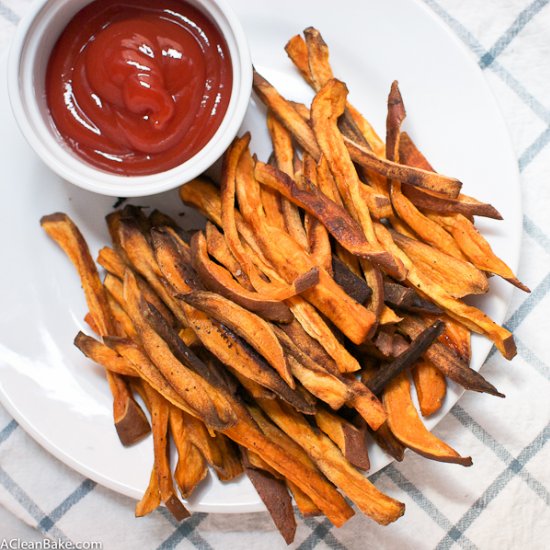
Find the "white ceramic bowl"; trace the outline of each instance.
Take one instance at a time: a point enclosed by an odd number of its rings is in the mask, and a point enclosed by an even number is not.
[[[197,154],[177,167],[156,174],[143,176],[125,176],[113,174],[94,167],[76,155],[55,132],[46,102],[45,85],[45,75],[50,53],[62,31],[77,12],[94,0],[36,0],[20,23],[11,46],[8,65],[8,87],[11,106],[19,126],[29,144],[45,163],[61,177],[82,188],[106,195],[127,197],[151,195],[174,188],[189,181],[203,172],[221,156],[237,133],[246,112],[250,96],[252,83],[252,66],[247,40],[238,18],[224,0],[185,0],[190,4],[201,10],[218,26],[227,43],[232,63],[233,81],[231,97],[225,116],[213,137]]]

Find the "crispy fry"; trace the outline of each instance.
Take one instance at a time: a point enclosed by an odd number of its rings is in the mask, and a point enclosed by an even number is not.
[[[75,338],[74,344],[84,355],[110,371],[121,375],[134,376],[138,376],[138,374],[130,363],[111,349],[105,345],[91,337],[79,332]]]
[[[333,275],[335,280],[346,292],[352,298],[359,303],[364,304],[371,298],[372,292],[371,288],[366,284],[364,280],[356,275],[337,257],[333,255],[332,260]]]
[[[254,70],[253,81],[253,88],[260,99],[276,116],[280,121],[289,131],[293,136],[301,147],[306,151],[317,161],[320,155],[320,150],[312,130],[292,105],[292,104],[282,97],[276,89],[265,79],[258,73]]]
[[[309,459],[302,449],[277,428],[264,419],[260,429],[247,412],[243,411],[239,414],[240,422],[233,427],[225,430],[226,435],[244,447],[255,452],[262,458],[274,469],[287,479],[296,484],[321,510],[335,526],[342,526],[354,513],[352,509],[334,487],[324,477]],[[254,418],[259,421],[257,413]]]
[[[103,267],[107,272],[115,275],[120,278],[122,278],[126,265],[124,261],[120,255],[113,249],[109,247],[103,247],[98,254],[97,263]]]
[[[370,464],[366,443],[366,431],[359,429],[340,417],[333,414],[321,407],[316,410],[315,418],[317,425],[338,447],[344,456],[352,465],[363,470],[369,470]]]
[[[439,223],[452,234],[464,254],[478,269],[498,275],[520,289],[526,292],[530,292],[529,288],[519,281],[510,268],[499,258],[494,253],[489,244],[468,219],[463,215],[458,213],[443,215],[433,213],[429,214],[429,218]]]
[[[237,282],[249,290],[254,290],[248,278],[242,268],[229,249],[222,233],[211,222],[207,222],[205,230],[206,245],[207,253],[230,272]],[[192,257],[195,255],[192,252]]]
[[[194,291],[181,297],[185,302],[224,324],[245,340],[260,354],[264,357],[267,361],[281,376],[291,388],[295,388],[295,384],[284,356],[283,350],[277,338],[267,322],[250,312],[217,294],[203,291]]]
[[[235,140],[224,156],[223,176],[221,198],[221,215],[224,232],[229,248],[247,274],[253,286],[267,298],[282,300],[302,292],[304,288],[308,288],[317,282],[314,271],[309,271],[298,274],[295,279],[290,285],[275,283],[267,283],[262,277],[260,272],[246,254],[239,237],[236,223],[234,207],[235,197],[235,182],[238,163],[241,156],[248,145],[250,137],[247,133],[243,138]]]
[[[248,465],[244,468],[246,473],[265,505],[275,525],[283,537],[287,544],[292,543],[295,537],[296,525],[291,499],[286,485],[284,481],[273,476],[270,472],[255,468]],[[247,463],[246,455],[246,451],[243,451],[243,459]]]
[[[424,457],[439,461],[455,463],[465,466],[471,466],[472,462],[471,457],[462,457],[458,453],[427,430],[420,419],[410,396],[410,383],[407,377],[406,373],[402,373],[390,383],[384,392],[383,398],[384,404],[388,412],[388,425],[396,437],[405,445]]]
[[[263,184],[275,189],[319,220],[339,243],[353,254],[374,260],[380,260],[380,253],[368,243],[359,225],[350,216],[346,211],[321,192],[310,182],[306,180],[302,189],[298,187],[293,180],[275,168],[258,161],[255,172],[256,178]]]
[[[99,276],[88,247],[82,235],[76,226],[66,214],[56,213],[41,218],[40,224],[48,234],[64,251],[76,268],[79,275],[89,311],[100,336],[114,335],[115,329],[105,289],[101,283]],[[149,424],[143,412],[134,399],[125,381],[117,374],[106,371],[106,375],[113,398],[113,411],[116,430],[123,445],[131,445],[144,437],[150,430]]]
[[[353,372],[359,370],[360,366],[354,357],[344,348],[324,321],[314,308],[302,299],[297,297],[287,301],[292,313],[309,335],[319,342],[336,363],[340,372]]]
[[[444,326],[441,321],[436,321],[433,325],[423,330],[411,343],[407,349],[400,354],[389,364],[385,366],[369,381],[368,386],[374,394],[379,394],[388,385],[390,381],[406,369],[411,367],[426,351],[436,338],[442,333]]]
[[[128,313],[140,336],[141,343],[152,361],[191,409],[203,418],[210,425],[219,429],[232,424],[235,420],[230,404],[226,399],[201,377],[177,360],[161,337],[151,328],[144,314],[144,309],[147,305],[140,293],[134,276],[127,269],[124,280],[124,295],[128,308]]]
[[[312,79],[309,66],[308,53],[306,43],[300,35],[295,35],[289,40],[285,46],[285,50],[308,84],[313,85]]]
[[[178,498],[174,489],[169,457],[169,450],[168,429],[170,410],[170,405],[163,397],[150,387],[147,383],[143,383],[142,386],[148,402],[151,413],[155,464],[155,469],[158,476],[158,482],[160,495],[161,499],[172,514],[176,520],[180,521],[191,515]]]
[[[347,93],[347,88],[344,84],[336,80],[330,80],[317,94],[312,104],[312,121],[315,134],[323,153],[326,157],[344,203],[362,227],[365,236],[372,249],[369,259],[379,265],[397,278],[402,279],[405,274],[402,263],[381,247],[375,235],[368,207],[359,191],[361,183],[337,126],[337,120],[344,110]]]
[[[415,264],[416,268],[424,272],[435,282],[445,289],[454,297],[459,298],[469,295],[486,293],[489,288],[486,276],[469,262],[454,258],[428,245],[395,232],[391,231],[392,236],[394,241]]]
[[[294,168],[293,163],[294,153],[291,136],[284,126],[280,123],[270,111],[268,111],[267,118],[267,125],[273,145],[273,150],[277,166],[281,171],[291,177],[294,175]],[[287,231],[305,250],[309,250],[309,243],[298,210],[294,204],[285,198],[281,198],[281,206]],[[253,166],[249,165],[252,177],[254,177],[253,172]]]
[[[183,400],[153,363],[149,359],[143,350],[135,343],[125,338],[113,337],[104,337],[105,344],[114,350],[131,364],[140,377],[167,400],[178,408],[187,411],[191,411],[189,405]]]
[[[183,498],[188,498],[206,476],[208,472],[206,461],[202,453],[191,441],[187,432],[184,424],[181,410],[171,407],[169,417],[170,429],[178,455],[178,459],[174,473],[174,478]]]
[[[142,517],[147,515],[155,510],[159,507],[161,502],[159,484],[159,480],[155,465],[153,465],[148,486],[141,500],[136,503],[135,510],[135,517]]]
[[[384,298],[385,302],[395,307],[408,311],[438,315],[443,313],[441,309],[428,300],[423,299],[414,289],[407,287],[389,280],[384,280]]]
[[[316,264],[325,269],[329,275],[332,275],[332,256],[331,245],[328,231],[322,223],[314,216],[307,212],[304,214],[304,225],[307,235],[310,253]],[[317,167],[313,158],[304,152],[303,161],[303,178],[311,184],[317,186]]]
[[[440,409],[446,394],[446,383],[445,378],[439,370],[429,362],[423,359],[419,359],[412,369],[412,373],[413,379],[417,393],[420,410],[423,416],[430,416]]]
[[[504,395],[498,392],[495,387],[484,379],[482,375],[473,370],[447,347],[439,342],[434,342],[425,352],[424,357],[442,372],[446,376],[469,390],[488,393],[500,397],[504,397]],[[411,338],[416,338],[422,331],[425,327],[424,322],[418,318],[410,315],[405,315],[403,321],[398,325],[397,329]]]
[[[390,196],[393,207],[398,217],[420,237],[428,244],[458,259],[463,259],[463,255],[452,237],[442,227],[425,216],[403,195],[400,181],[390,179]],[[393,81],[388,98],[388,103],[386,149],[386,157],[391,161],[399,161],[400,128],[406,114],[403,102],[397,81]]]
[[[209,319],[204,313],[195,310],[195,314],[190,311],[188,315],[190,324],[205,347],[223,363],[232,370],[272,391],[301,411],[312,412],[310,406],[294,391],[286,384],[274,370],[267,365],[264,360],[251,349],[245,346],[241,340],[227,328],[220,324]]]
[[[318,506],[314,503],[312,499],[293,483],[287,480],[287,485],[293,496],[297,507],[299,511],[303,518],[307,518],[321,515],[322,513]]]
[[[259,404],[272,420],[293,439],[300,444],[325,475],[346,493],[351,500],[367,515],[379,523],[385,525],[398,519],[404,512],[404,505],[380,492],[365,477],[352,467],[329,438],[313,430],[303,417],[274,400],[262,400]]]
[[[215,291],[243,307],[258,314],[265,319],[284,323],[292,321],[292,314],[287,306],[281,302],[264,298],[261,294],[245,289],[232,279],[229,273],[220,266],[211,261],[208,257],[206,249],[206,244],[203,234],[199,232],[193,236],[191,243],[193,254],[193,264],[201,279],[210,290]]]
[[[376,442],[383,450],[397,461],[399,462],[403,461],[405,448],[401,442],[396,438],[386,422],[380,426],[378,430],[370,432]]]

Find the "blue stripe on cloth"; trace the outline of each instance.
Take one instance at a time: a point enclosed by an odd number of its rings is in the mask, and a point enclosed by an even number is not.
[[[412,499],[435,523],[448,532],[452,529],[452,525],[449,519],[411,482],[391,463],[387,468],[384,469],[384,474],[388,476],[398,487],[406,492]],[[477,548],[466,536],[462,535],[456,539],[463,548],[472,549]]]
[[[501,36],[490,50],[482,56],[479,63],[482,69],[489,66],[521,31],[529,21],[531,21],[534,16],[539,13],[542,8],[547,5],[549,0],[535,0],[534,2],[521,11],[510,27]]]
[[[542,247],[544,248],[546,252],[550,254],[550,238],[531,220],[528,216],[524,215],[523,222],[523,227],[526,233],[533,239]]]
[[[208,542],[194,529],[187,537],[196,547],[202,550],[212,550],[212,549]],[[159,507],[155,512],[161,515],[175,527],[178,528],[181,526],[181,522],[175,519],[168,509],[164,507]]]
[[[526,90],[524,86],[503,67],[497,62],[493,62],[488,68],[501,78],[532,111],[544,121],[550,125],[550,112],[545,106]],[[436,2],[433,0],[424,0],[425,3],[446,22],[465,44],[480,58],[482,58],[486,51],[481,43],[476,39],[474,35],[463,26],[458,20],[453,17]]]
[[[480,440],[483,444],[489,448],[507,465],[511,464],[515,460],[511,453],[480,425],[459,405],[455,405],[451,413]],[[550,502],[550,494],[543,485],[528,472],[522,469],[518,473],[522,480],[546,503]]]
[[[97,484],[92,480],[86,479],[66,498],[47,516],[42,519],[38,526],[38,529],[46,533],[77,503],[89,493],[90,493]]]
[[[0,3],[0,17],[2,17],[11,23],[16,24],[20,21],[20,17],[8,7],[6,6],[1,2]]]
[[[479,516],[488,505],[504,488],[526,465],[543,447],[550,435],[550,424],[548,424],[526,448],[522,450],[516,459],[512,460],[505,470],[499,474],[496,478],[463,516],[447,533],[437,545],[436,550],[448,550],[457,541]]]
[[[11,477],[0,465],[0,483],[17,501],[29,514],[37,523],[42,522],[47,516],[29,496]],[[54,526],[50,531],[50,535],[57,539],[61,540],[67,543],[71,542],[61,530]]]
[[[512,332],[516,330],[526,317],[540,302],[547,294],[550,287],[550,272],[544,278],[515,311],[510,317],[504,326]]]
[[[2,444],[14,431],[18,426],[17,422],[15,420],[11,420],[0,432],[0,444]]]
[[[518,165],[521,173],[536,157],[540,152],[546,146],[550,140],[550,127],[547,127],[527,148],[522,154],[518,160]]]
[[[189,538],[191,534],[200,524],[200,523],[206,519],[207,514],[203,513],[195,513],[192,517],[182,522],[174,532],[163,542],[158,546],[157,550],[172,550],[185,538]],[[210,550],[210,546],[205,540],[204,542],[206,546],[201,546],[201,550],[206,549]]]
[[[550,380],[550,367],[545,363],[529,348],[519,339],[516,336],[515,339],[519,354],[522,356],[525,361],[547,379]]]
[[[331,532],[332,525],[329,519],[325,519],[320,521],[311,518],[303,520],[305,524],[313,530],[300,544],[295,550],[311,550],[317,546],[321,541],[330,548],[336,550],[346,550],[345,546],[337,540]]]

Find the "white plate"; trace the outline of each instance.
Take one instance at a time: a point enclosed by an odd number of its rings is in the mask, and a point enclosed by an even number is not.
[[[71,344],[77,330],[88,330],[82,320],[86,309],[79,283],[70,263],[40,229],[39,220],[44,213],[66,211],[77,223],[90,243],[93,254],[109,239],[103,219],[113,206],[113,198],[94,195],[61,181],[38,160],[22,138],[9,111],[4,78],[0,85],[0,196],[3,207],[1,239],[2,254],[0,340],[0,399],[21,426],[58,459],[99,483],[130,497],[140,498],[148,482],[152,459],[151,438],[129,449],[121,447],[113,427],[110,394],[101,370],[85,359]],[[312,95],[282,50],[288,38],[312,24],[320,29],[330,47],[335,75],[348,83],[352,100],[384,135],[386,97],[392,80],[398,78],[408,112],[406,128],[437,169],[464,181],[464,191],[497,206],[506,221],[480,220],[479,226],[497,253],[515,269],[519,257],[521,210],[517,166],[502,117],[477,65],[453,34],[425,6],[410,0],[360,2],[351,0],[252,2],[233,0],[249,38],[255,67],[291,98],[308,102]],[[247,479],[223,485],[211,476],[189,502],[192,510],[211,512],[248,512],[264,509]],[[253,101],[243,125],[253,133],[253,148],[263,160],[269,153],[269,143],[261,108]],[[498,322],[503,320],[512,288],[492,277],[490,295],[479,301],[484,310]],[[184,211],[175,191],[154,197],[133,200],[134,204],[157,206],[174,215]],[[442,411],[427,422],[430,429],[446,414],[462,392],[451,383]],[[491,346],[486,339],[473,338],[473,367],[479,369]],[[372,474],[391,461],[381,450],[371,450]],[[188,214],[180,219],[191,227],[197,222]],[[1,75],[6,70],[5,59],[0,66]]]

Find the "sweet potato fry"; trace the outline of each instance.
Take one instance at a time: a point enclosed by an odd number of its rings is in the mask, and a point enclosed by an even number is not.
[[[347,294],[360,304],[365,304],[370,298],[373,292],[363,279],[354,274],[338,257],[334,256],[332,258],[332,270],[335,281],[345,290]]]
[[[320,150],[312,130],[292,105],[291,103],[281,96],[277,90],[264,78],[254,70],[253,81],[253,89],[259,98],[276,116],[280,121],[291,133],[303,150],[307,151],[315,160],[319,160]]]
[[[155,258],[154,253],[149,243],[143,234],[142,234],[136,221],[130,218],[121,218],[118,224],[118,237],[120,245],[132,267],[142,276],[158,296],[154,298],[143,286],[139,284],[139,278],[136,282],[140,288],[140,292],[146,294],[146,299],[154,303],[160,298],[164,304],[168,307],[173,316],[184,325],[186,324],[186,319],[177,303],[172,297],[162,282],[163,275]]]
[[[113,274],[120,278],[122,278],[124,271],[127,266],[121,256],[113,249],[109,247],[104,247],[98,252],[97,263],[100,265],[109,273]]]
[[[267,118],[267,125],[273,145],[273,150],[277,167],[291,178],[294,174],[294,168],[293,164],[294,152],[291,136],[284,126],[282,125],[272,113],[268,111]],[[292,202],[283,197],[281,200],[281,207],[287,231],[306,251],[309,247],[308,240],[304,229],[298,209]],[[252,179],[254,176],[253,166],[249,164]]]
[[[458,298],[474,294],[485,294],[489,288],[486,276],[469,262],[454,258],[426,244],[409,238],[391,230],[392,237],[394,241],[415,264],[416,268],[423,271],[435,282],[445,289],[454,297]]]
[[[431,302],[422,298],[414,289],[407,287],[389,280],[384,280],[384,301],[394,307],[407,311],[437,315],[442,314],[442,310]]]
[[[298,487],[293,483],[287,480],[287,485],[293,496],[297,507],[299,511],[303,518],[306,518],[318,516],[322,514],[321,510],[318,507],[311,499],[308,495],[307,495]]]
[[[171,407],[169,418],[170,430],[178,455],[178,459],[174,473],[174,478],[183,498],[188,498],[206,476],[208,472],[206,461],[202,453],[191,441],[186,431],[182,416],[182,411],[173,407]]]
[[[348,461],[357,468],[364,470],[368,470],[370,466],[366,442],[366,431],[359,429],[349,422],[327,411],[320,406],[316,411],[315,418],[317,425],[337,446]]]
[[[442,227],[425,216],[403,195],[400,181],[390,179],[390,196],[393,207],[398,217],[426,243],[458,259],[463,259],[463,255],[452,237]],[[391,161],[398,161],[400,134],[400,128],[406,114],[403,102],[397,81],[393,81],[388,99],[386,149],[386,157]]]
[[[255,452],[280,474],[300,488],[321,510],[335,526],[341,526],[354,514],[353,510],[333,486],[326,479],[313,464],[301,448],[274,426],[264,420],[261,430],[245,410],[239,413],[240,422],[231,428],[224,430],[225,434],[244,447]]]
[[[309,335],[320,343],[321,345],[334,360],[340,372],[353,372],[359,370],[360,366],[355,358],[347,351],[324,321],[317,311],[303,299],[297,297],[286,301],[293,314],[300,324]]]
[[[516,355],[516,347],[511,333],[506,329],[498,325],[477,308],[468,305],[454,298],[443,288],[432,281],[420,271],[416,269],[412,261],[394,243],[390,233],[383,225],[376,223],[375,228],[379,238],[385,246],[393,250],[394,254],[399,256],[408,269],[407,277],[408,283],[423,295],[427,296],[437,305],[443,309],[454,319],[473,331],[484,334],[490,338],[505,358],[510,359]]]
[[[256,292],[247,290],[233,280],[229,272],[209,259],[206,249],[206,244],[203,234],[199,232],[193,236],[191,243],[193,254],[193,264],[197,272],[207,288],[218,293],[245,308],[256,313],[265,319],[285,323],[290,322],[293,317],[288,307],[282,302],[266,299]]]
[[[413,379],[417,393],[420,410],[423,416],[430,416],[440,409],[446,394],[446,383],[445,378],[439,370],[429,362],[423,359],[419,359],[412,369],[412,373]]]
[[[444,326],[441,321],[437,321],[425,329],[413,340],[407,349],[400,354],[389,364],[383,367],[369,382],[368,386],[374,394],[380,394],[384,387],[388,385],[390,381],[406,369],[410,368],[426,351],[438,336],[442,333]]]
[[[293,542],[295,536],[296,526],[296,521],[292,507],[291,499],[286,485],[284,481],[273,476],[270,472],[252,467],[249,464],[245,466],[245,472],[255,488],[266,507],[275,525],[283,537],[286,543],[289,544]],[[246,451],[243,449],[243,459],[247,464]]]
[[[298,409],[307,413],[312,412],[311,408],[303,398],[289,387],[272,368],[268,366],[263,359],[250,348],[249,348],[231,331],[219,323],[214,322],[201,312],[197,312],[188,320],[205,347],[223,363],[232,370],[268,389],[275,393]]]
[[[46,232],[63,250],[78,271],[90,313],[94,320],[100,336],[113,334],[111,315],[105,291],[101,282],[95,265],[91,256],[87,245],[82,235],[76,226],[66,214],[60,213],[55,213],[41,218],[40,222],[42,227]]]
[[[305,41],[300,35],[295,35],[289,40],[285,46],[285,50],[287,54],[308,84],[313,85],[309,66],[308,51]]]
[[[140,293],[134,276],[127,269],[124,280],[124,295],[128,308],[128,313],[140,336],[141,343],[152,361],[191,409],[211,426],[220,429],[235,422],[235,418],[230,404],[226,398],[217,391],[201,377],[178,361],[162,338],[151,328],[144,314],[144,309],[147,305]]]
[[[468,219],[464,215],[457,213],[445,215],[437,214],[429,214],[429,218],[440,224],[452,234],[465,256],[471,261],[474,266],[484,271],[498,275],[520,289],[526,292],[530,292],[529,288],[519,281],[510,268],[499,258],[494,253],[489,244]]]
[[[253,291],[253,287],[242,268],[229,249],[223,235],[213,223],[207,222],[204,234],[206,241],[206,250],[208,254],[229,271],[236,281],[247,289]],[[192,257],[194,256],[192,252]]]
[[[105,289],[101,282],[87,244],[78,228],[66,214],[56,213],[41,218],[40,224],[47,233],[63,250],[75,267],[79,275],[89,311],[100,336],[114,335],[115,329]],[[150,430],[149,424],[143,412],[134,399],[124,379],[117,374],[106,371],[106,375],[113,398],[113,411],[116,430],[123,445],[131,445],[145,436]]]
[[[462,457],[454,450],[426,429],[419,417],[411,398],[410,391],[410,383],[406,373],[402,373],[389,384],[383,395],[383,401],[388,413],[388,425],[396,437],[405,445],[424,457],[439,461],[455,463],[465,466],[471,466],[472,462],[471,457]]]
[[[442,372],[446,376],[469,390],[488,393],[500,397],[505,397],[495,389],[495,387],[484,379],[482,375],[473,370],[447,347],[439,342],[434,342],[425,352],[424,357]],[[425,322],[418,318],[410,315],[405,315],[404,318],[398,326],[398,330],[411,338],[416,338],[425,329]]]
[[[323,224],[314,216],[307,212],[304,214],[304,225],[308,241],[310,253],[316,264],[325,269],[329,275],[332,275],[332,253],[329,233]],[[317,187],[317,167],[313,158],[305,152],[303,158],[303,178],[311,184]]]
[[[181,521],[191,515],[178,498],[173,485],[172,473],[170,467],[168,430],[170,411],[170,405],[163,397],[150,387],[147,383],[142,383],[143,389],[147,397],[148,405],[151,413],[155,464],[155,469],[158,476],[158,482],[160,495],[161,499],[177,521]]]
[[[248,146],[251,135],[247,134],[242,138],[236,139],[224,155],[222,188],[221,193],[221,211],[222,225],[229,248],[247,274],[253,286],[267,298],[281,300],[296,295],[317,282],[313,272],[300,273],[290,285],[275,283],[267,283],[262,277],[260,272],[246,254],[239,237],[237,227],[234,207],[235,197],[236,173],[240,157]]]
[[[129,362],[107,346],[91,337],[79,332],[75,338],[74,344],[84,355],[102,366],[107,370],[120,375],[134,376],[138,376],[138,374]]]
[[[349,463],[328,437],[312,429],[305,419],[277,401],[262,400],[259,404],[269,417],[292,438],[300,444],[325,475],[346,493],[349,498],[367,515],[379,523],[385,525],[398,519],[404,512],[404,505],[382,493]]]
[[[135,510],[135,517],[142,517],[149,514],[158,508],[161,502],[159,484],[159,480],[155,465],[153,465],[148,486],[141,500],[136,503]]]
[[[370,432],[377,444],[389,455],[399,462],[403,462],[405,448],[401,442],[396,438],[386,422],[375,431],[371,430]]]
[[[345,137],[344,142],[351,158],[357,164],[384,176],[397,181],[439,193],[450,198],[456,198],[459,194],[462,184],[459,180],[424,170],[390,161],[377,156],[373,152]]]
[[[263,184],[273,188],[318,219],[338,242],[353,254],[376,261],[376,259],[380,260],[380,252],[374,248],[366,239],[360,227],[343,208],[336,204],[321,191],[308,181],[304,181],[304,188],[299,188],[293,180],[275,168],[258,161],[255,172],[256,178]]]
[[[281,345],[267,322],[257,316],[218,294],[202,291],[194,291],[181,297],[185,302],[227,326],[251,345],[280,375],[291,388],[295,388],[295,384],[286,361]]]
[[[372,249],[369,259],[397,278],[402,279],[405,274],[402,263],[381,247],[376,237],[368,208],[359,190],[361,184],[354,166],[337,126],[337,119],[342,114],[345,107],[347,92],[345,84],[333,79],[328,82],[317,94],[312,104],[312,121],[314,132],[322,152],[327,159],[335,181],[345,205],[361,226],[365,236]]]
[[[104,341],[106,345],[114,350],[128,361],[143,380],[145,381],[168,401],[178,408],[189,412],[191,410],[188,404],[183,400],[153,363],[149,359],[143,350],[135,343],[125,338],[115,337],[105,337]]]

